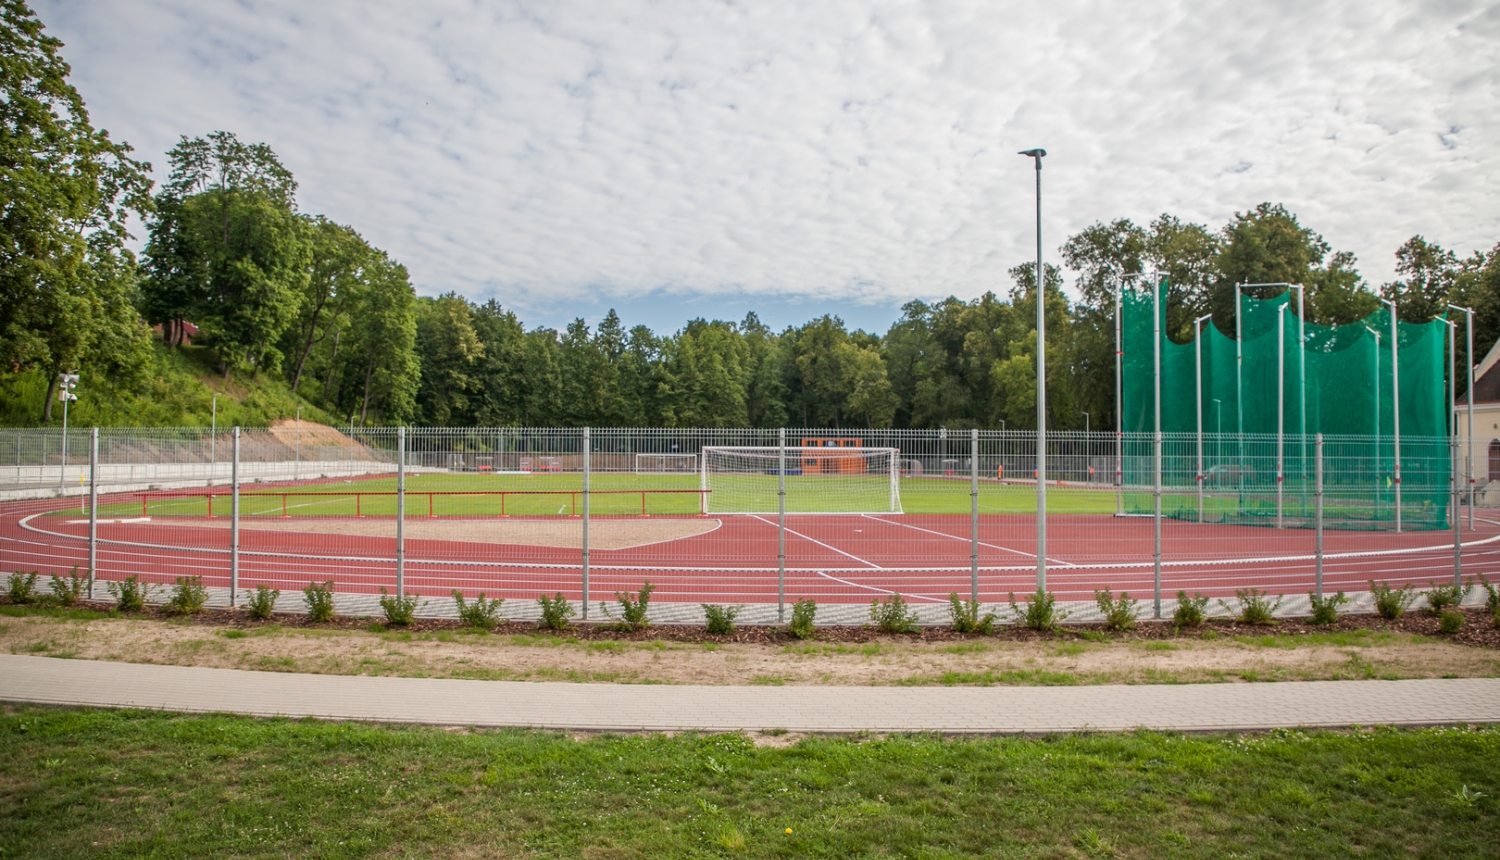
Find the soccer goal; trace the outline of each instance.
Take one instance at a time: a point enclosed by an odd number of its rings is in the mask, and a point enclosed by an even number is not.
[[[683,473],[691,474],[699,471],[698,454],[666,453],[635,453],[634,469],[636,474]]]
[[[757,447],[704,446],[700,471],[705,514],[775,514],[779,512],[778,495],[784,477],[788,513],[835,513],[852,514],[901,513],[899,470],[900,450],[895,448]]]

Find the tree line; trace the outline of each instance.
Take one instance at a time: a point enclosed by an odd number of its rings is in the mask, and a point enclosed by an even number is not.
[[[418,298],[405,267],[347,225],[298,211],[294,176],[267,145],[244,143],[229,131],[182,139],[167,155],[169,177],[154,194],[148,165],[92,125],[53,40],[22,2],[4,0],[0,13],[8,63],[0,64],[4,211],[0,218],[0,357],[13,373],[82,370],[122,388],[147,386],[154,349],[203,350],[221,375],[282,379],[294,394],[337,419],[366,424],[581,426],[817,426],[1030,428],[1035,423],[1036,273],[1032,262],[1010,269],[1008,287],[972,300],[911,301],[885,334],[850,329],[834,314],[774,332],[752,313],[738,321],[694,319],[671,335],[625,324],[613,310],[595,326],[577,318],[562,330],[528,325],[498,301],[475,303],[455,294]],[[1071,298],[1064,291],[1063,269],[1049,264],[1044,273],[1049,425],[1062,430],[1114,427],[1114,287],[1122,278],[1155,270],[1168,275],[1167,336],[1188,343],[1195,318],[1208,313],[1226,334],[1234,333],[1235,283],[1304,283],[1308,321],[1331,325],[1353,324],[1390,298],[1405,321],[1422,321],[1443,313],[1449,303],[1476,308],[1476,350],[1500,338],[1500,247],[1462,257],[1416,235],[1396,250],[1398,279],[1374,289],[1360,277],[1351,254],[1337,251],[1281,205],[1263,203],[1214,229],[1164,214],[1145,225],[1124,218],[1092,224],[1063,243],[1060,261],[1076,275]],[[130,252],[126,227],[132,213],[148,226],[143,254]],[[50,387],[40,420],[50,421],[54,390]]]

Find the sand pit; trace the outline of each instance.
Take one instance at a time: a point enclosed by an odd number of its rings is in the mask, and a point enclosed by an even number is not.
[[[582,522],[578,519],[487,518],[483,519],[407,519],[404,532],[407,540],[433,540],[582,549]],[[590,523],[590,548],[607,550],[632,548],[688,538],[715,530],[721,523],[716,518],[675,518],[592,519]],[[241,531],[248,530],[395,538],[395,521],[389,518],[317,518],[305,517],[264,519],[246,517],[241,520]],[[138,526],[185,526],[228,529],[229,518],[158,518]]]

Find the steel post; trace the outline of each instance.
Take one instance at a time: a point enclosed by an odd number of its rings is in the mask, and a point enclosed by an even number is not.
[[[590,557],[589,538],[591,471],[591,432],[589,427],[583,427],[581,440],[582,458],[583,509],[582,513],[581,556],[582,618],[587,621],[590,590]]]
[[[1323,593],[1324,545],[1324,481],[1323,434],[1317,433],[1315,441],[1315,593],[1321,600]]]
[[[971,600],[977,607],[979,594],[978,573],[979,566],[978,509],[978,485],[979,435],[977,429],[971,429]]]
[[[778,512],[777,535],[778,595],[778,623],[785,623],[785,531],[786,509],[786,428],[778,428]]]
[[[89,493],[88,497],[89,517],[88,550],[88,596],[92,600],[97,564],[98,538],[97,534],[98,520],[97,512],[98,498],[99,428],[93,427],[90,434],[89,479]]]
[[[236,606],[239,581],[240,558],[240,471],[241,449],[241,428],[237,425],[232,428],[231,436],[232,446],[231,483],[230,565],[229,606]]]
[[[396,593],[398,598],[404,598],[405,546],[404,541],[405,497],[406,433],[406,427],[402,426],[397,429],[398,450],[397,455],[397,478],[395,524],[396,538]]]

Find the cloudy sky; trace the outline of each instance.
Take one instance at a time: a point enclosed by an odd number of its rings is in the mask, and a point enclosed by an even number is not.
[[[736,318],[752,308],[777,327],[827,312],[882,332],[908,299],[1009,291],[1008,269],[1034,254],[1033,169],[1016,151],[1045,146],[1043,233],[1049,259],[1067,235],[1099,220],[1170,213],[1215,227],[1262,200],[1282,202],[1338,249],[1353,251],[1371,283],[1391,279],[1394,248],[1416,232],[1463,254],[1500,242],[1500,6],[1492,2],[1165,0],[1133,3],[863,2],[357,2],[353,0],[43,0],[35,8],[63,49],[95,121],[160,169],[177,137],[224,129],[271,145],[300,181],[300,208],[350,224],[408,266],[420,292],[497,298],[531,324],[558,325],[617,306],[627,321],[671,332],[692,316]]]

